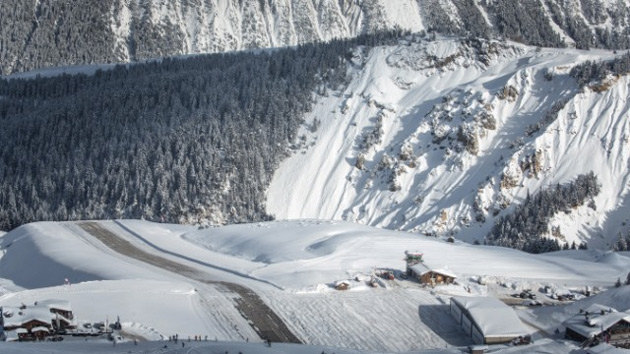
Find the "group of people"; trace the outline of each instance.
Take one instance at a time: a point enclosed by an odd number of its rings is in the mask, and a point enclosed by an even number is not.
[[[179,338],[178,334],[174,334],[174,335],[168,337],[169,342],[173,342],[177,344],[179,340]],[[202,339],[201,335],[196,335],[193,337],[195,342],[196,341],[202,341]],[[265,339],[265,344],[270,348],[272,343],[270,339]],[[185,343],[182,339],[181,343],[183,348],[184,346],[185,348]],[[205,341],[209,340],[207,334],[204,338]],[[189,336],[188,338],[188,342],[192,341],[190,336]],[[249,342],[249,338],[247,338],[245,342]],[[215,337],[214,341],[217,341],[217,338]],[[163,348],[167,348],[166,344]],[[136,343],[137,345],[137,343],[134,339],[134,343]]]
[[[202,341],[201,335],[195,335],[194,337],[194,341]],[[204,340],[206,341],[208,340],[208,336],[206,335]],[[190,341],[190,337],[189,336],[188,341]],[[215,340],[216,342],[216,339]]]

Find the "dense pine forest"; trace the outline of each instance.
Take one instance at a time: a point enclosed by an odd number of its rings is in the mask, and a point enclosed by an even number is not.
[[[586,61],[572,68],[570,75],[576,79],[579,87],[583,89],[586,85],[594,85],[592,88],[596,90],[602,90],[606,88],[601,86],[603,82],[609,75],[616,75],[618,76],[630,73],[630,52],[628,52],[610,61],[599,61],[601,62]]]
[[[0,80],[0,180],[0,229],[8,230],[31,221],[118,218],[144,218],[150,220],[174,222],[190,221],[235,222],[271,219],[265,210],[265,190],[277,165],[299,141],[298,132],[314,100],[314,93],[344,87],[348,61],[356,47],[390,43],[401,33],[390,32],[322,44],[302,45],[293,49],[208,55],[176,59],[168,59],[98,71],[93,75],[68,75],[46,78]]]

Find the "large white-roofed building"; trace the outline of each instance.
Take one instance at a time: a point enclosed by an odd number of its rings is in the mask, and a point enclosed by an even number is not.
[[[466,333],[472,337],[474,343],[481,344],[495,344],[511,342],[514,338],[523,337],[528,335],[528,331],[516,314],[511,308],[501,301],[492,297],[451,297],[450,310],[451,314],[462,327]]]

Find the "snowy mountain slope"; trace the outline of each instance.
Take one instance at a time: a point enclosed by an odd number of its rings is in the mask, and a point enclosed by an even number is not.
[[[594,199],[596,210],[582,206],[568,216],[556,216],[552,226],[560,226],[561,242],[589,240],[593,247],[609,248],[619,232],[625,235],[623,207],[627,193],[628,161],[627,137],[630,133],[627,117],[628,77],[610,78],[609,87],[599,93],[587,87],[582,93],[568,73],[573,65],[586,60],[602,60],[614,57],[612,52],[546,49],[542,50],[520,45],[443,38],[437,41],[413,41],[406,45],[376,49],[368,53],[357,52],[354,59],[353,79],[344,92],[333,93],[319,102],[307,120],[321,120],[320,129],[308,138],[312,146],[285,160],[277,171],[268,192],[267,210],[279,219],[310,218],[346,220],[374,226],[438,235],[455,234],[467,241],[482,240],[497,217],[506,213],[505,209],[524,200],[528,192],[533,194],[549,186],[570,181],[579,175],[593,170],[602,186],[602,192]]]
[[[5,254],[1,257],[0,277],[11,279],[15,285],[25,288],[36,288],[52,286],[63,284],[64,278],[68,278],[75,282],[80,282],[96,280],[138,278],[160,279],[158,275],[153,276],[142,269],[130,266],[124,269],[108,267],[108,264],[114,264],[119,260],[115,255],[105,254],[101,250],[84,246],[90,245],[85,239],[77,238],[75,233],[63,224],[53,223],[36,223],[22,226],[3,236],[0,244]],[[25,260],[37,259],[37,267],[29,267]],[[75,252],[80,248],[83,252]]]
[[[476,294],[493,295],[491,286],[479,285],[475,279],[484,274],[488,282],[501,284],[507,282],[536,289],[544,285],[582,287],[586,285],[608,286],[628,271],[630,259],[621,255],[613,258],[596,251],[570,251],[544,255],[533,255],[509,249],[447,242],[396,231],[378,229],[344,222],[305,220],[236,225],[201,229],[189,226],[159,224],[136,220],[97,222],[145,251],[190,265],[207,273],[210,279],[221,276],[223,280],[245,284],[258,293],[307,344],[326,351],[408,352],[433,353],[432,349],[468,345],[470,341],[455,323],[448,312],[448,297],[452,294],[465,294],[468,290]],[[239,346],[248,339],[251,345],[259,344],[254,334],[247,334],[248,323],[234,317],[234,308],[221,292],[211,291],[198,283],[114,253],[87,235],[83,235],[75,223],[34,223],[2,236],[4,256],[0,259],[0,269],[12,269],[1,274],[9,280],[30,276],[32,280],[29,290],[12,287],[9,293],[0,297],[0,306],[18,305],[51,298],[71,301],[76,314],[83,321],[98,321],[119,316],[126,333],[153,340],[177,333],[183,338],[200,334]],[[376,268],[404,270],[403,254],[406,249],[424,251],[425,263],[437,267],[446,267],[457,273],[459,285],[427,289],[412,281],[388,281],[376,289],[354,278],[367,279]],[[74,279],[85,265],[85,260],[57,252],[52,246],[61,241],[63,247],[72,247],[73,253],[90,255],[91,263],[99,266],[90,270],[99,280],[42,288],[36,284],[48,284],[50,276],[61,283],[64,276]],[[567,344],[537,340],[537,345],[552,353],[562,353]],[[149,343],[140,343],[137,348],[149,353],[159,349],[173,350],[173,344],[163,341],[157,346],[148,348]],[[351,280],[352,288],[346,292],[333,291],[331,284],[342,279]],[[34,247],[42,252],[31,252],[28,268],[12,254],[21,255],[25,249]],[[265,285],[260,279],[281,285],[284,290]],[[236,271],[229,272],[201,265],[205,263]],[[186,350],[206,343],[186,342]],[[256,352],[256,348],[244,343],[241,350]],[[42,267],[51,267],[51,273],[41,273]],[[300,352],[295,348],[286,348],[290,352]]]
[[[563,252],[544,255],[534,255],[500,247],[476,246],[463,243],[450,244],[441,240],[397,231],[385,230],[339,221],[302,220],[235,225],[202,229],[129,220],[113,222],[101,221],[101,225],[148,252],[162,254],[165,250],[174,252],[163,256],[202,269],[216,279],[243,282],[257,289],[267,291],[281,288],[291,292],[313,291],[323,284],[329,284],[337,280],[354,278],[358,274],[370,274],[375,268],[405,269],[403,258],[405,250],[420,250],[425,254],[424,259],[430,266],[450,269],[462,278],[485,275],[494,277],[569,284],[609,285],[625,273],[630,261],[625,257],[617,258],[614,262],[607,258],[579,257],[567,257]],[[26,225],[1,237],[5,255],[0,260],[0,277],[12,280],[18,287],[37,288],[62,284],[65,277],[77,282],[88,280],[163,279],[170,273],[153,269],[140,261],[133,261],[114,252],[82,231],[75,223],[52,223],[44,222]],[[38,267],[24,267],[22,259],[36,259]],[[70,254],[62,251],[67,249],[81,250]],[[91,274],[91,279],[81,278],[84,273]],[[273,288],[259,279],[278,286]],[[196,264],[190,260],[204,260]]]
[[[0,5],[0,75],[45,67],[132,61],[174,55],[211,52],[221,52],[251,48],[288,46],[309,42],[350,37],[363,33],[397,28],[414,31],[435,30],[442,33],[477,36],[487,38],[506,38],[534,45],[618,48],[630,48],[627,36],[630,20],[630,1],[592,0],[587,1],[537,0],[523,3],[503,0],[482,1],[434,0],[357,0],[270,0],[254,1],[220,0],[188,0],[164,1],[114,0],[96,1],[90,6],[72,3],[57,4],[51,0],[19,0]]]
[[[49,0],[38,1],[20,0],[15,4],[0,6],[1,22],[0,43],[1,73],[5,74],[44,67],[99,63],[125,62],[173,55],[230,51],[242,49],[291,46],[301,43],[351,37],[365,32],[398,27],[417,31],[424,30],[417,3],[412,0],[390,2],[378,0],[363,1],[305,0],[274,0],[254,1],[220,0],[189,0],[163,1],[113,0],[99,1],[97,6],[84,7],[71,3],[60,6]],[[86,18],[94,18],[92,25]]]

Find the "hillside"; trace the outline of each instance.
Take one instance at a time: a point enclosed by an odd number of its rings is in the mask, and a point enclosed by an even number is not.
[[[31,221],[130,218],[187,223],[218,224],[276,219],[313,218],[341,220],[435,236],[454,236],[459,239],[545,251],[582,243],[594,248],[611,249],[628,237],[627,197],[628,149],[627,56],[604,50],[544,49],[516,43],[390,32],[320,45],[304,45],[295,49],[169,59],[156,62],[98,70],[88,67],[74,68],[87,74],[61,75],[57,68],[38,76],[0,81],[0,119],[4,121],[3,145],[0,149],[0,227],[7,230]],[[527,235],[517,208],[532,199],[545,214],[528,218]],[[570,192],[575,181],[589,181],[591,193]],[[517,241],[502,241],[498,234],[516,234]],[[541,237],[550,237],[555,245],[537,245]],[[600,63],[623,57],[615,62],[606,68]]]
[[[5,143],[0,146],[0,229],[8,230],[32,221],[122,218],[144,218],[157,221],[227,223],[270,219],[264,207],[264,192],[279,162],[291,151],[304,143],[298,139],[297,132],[316,99],[315,93],[343,85],[346,77],[347,54],[358,46],[369,47],[380,44],[395,43],[397,34],[392,32],[317,45],[308,45],[271,51],[222,54],[167,59],[136,65],[114,67],[71,75],[52,69],[57,74],[0,80],[0,139]]]
[[[362,352],[400,353],[412,351],[420,353],[457,352],[471,342],[450,316],[447,305],[451,295],[472,294],[504,297],[516,289],[549,287],[561,289],[581,289],[586,285],[605,288],[627,273],[630,260],[625,254],[612,257],[593,251],[571,251],[545,255],[533,255],[504,248],[451,243],[401,232],[384,230],[343,222],[304,220],[237,225],[200,229],[196,227],[153,223],[137,220],[96,222],[123,241],[156,257],[188,268],[188,274],[153,266],[140,259],[122,255],[97,239],[82,226],[91,222],[69,223],[40,222],[23,226],[1,237],[0,277],[2,286],[0,306],[17,306],[47,299],[69,300],[80,322],[93,322],[120,317],[125,335],[142,339],[138,346],[95,341],[41,344],[39,349],[81,352],[80,346],[92,346],[104,352],[125,348],[150,353],[178,352],[166,338],[176,332],[182,338],[201,334],[210,338],[210,342],[186,342],[186,348],[211,346],[223,351],[258,351],[262,343],[246,319],[237,310],[239,298],[224,289],[225,282],[238,283],[255,291],[282,319],[306,346],[294,347],[274,343],[268,351],[353,353]],[[381,281],[375,289],[363,282],[380,269],[404,270],[404,250],[419,250],[425,254],[425,263],[435,267],[446,267],[457,274],[459,284],[431,289],[410,280]],[[540,338],[533,347],[500,347],[501,352],[527,353],[536,348],[552,353],[563,353],[574,344]],[[332,286],[337,280],[349,280],[353,287],[348,291],[335,291]],[[0,343],[0,347],[10,345],[26,353],[38,349],[23,343]],[[205,281],[194,280],[191,271],[203,273]],[[549,306],[549,310],[562,312],[561,306]],[[480,275],[486,280],[486,286],[478,283]],[[24,266],[23,259],[29,259],[29,266]],[[66,277],[72,284],[62,285]]]
[[[312,145],[284,161],[275,174],[267,193],[267,211],[279,219],[308,218],[336,219],[436,236],[453,236],[469,242],[483,241],[498,218],[508,215],[529,196],[573,180],[592,171],[602,188],[594,198],[553,214],[543,236],[558,238],[560,245],[587,242],[591,247],[611,249],[619,235],[627,236],[628,154],[628,89],[630,81],[627,76],[608,76],[599,84],[580,88],[570,73],[573,66],[586,60],[609,60],[616,55],[608,51],[540,49],[517,44],[443,38],[436,41],[421,41],[356,53],[350,83],[346,89],[320,100],[305,121],[320,121],[317,133],[305,133]]]
[[[629,0],[536,0],[520,1],[502,0],[480,1],[444,0],[342,0],[263,0],[259,1],[213,0],[140,1],[136,0],[91,0],[80,3],[49,0],[17,0],[0,4],[0,74],[8,74],[46,67],[127,62],[174,55],[230,51],[254,48],[283,47],[338,38],[347,38],[376,31],[397,28],[414,31],[436,31],[443,34],[470,35],[483,38],[504,38],[536,46],[624,49],[629,48],[630,4]]]

